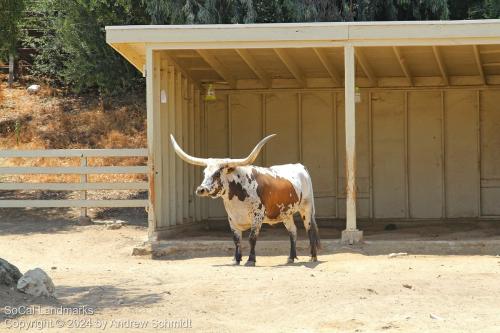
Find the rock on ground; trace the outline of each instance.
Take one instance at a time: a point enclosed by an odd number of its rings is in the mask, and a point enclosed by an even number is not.
[[[39,296],[43,296],[50,297],[54,296],[55,291],[55,287],[51,279],[43,270],[39,268],[35,268],[35,269],[27,271],[19,280],[17,284],[17,289],[27,294],[38,297]]]
[[[16,285],[18,281],[22,276],[22,275],[18,268],[5,260],[0,258],[0,285],[12,286],[16,286]]]

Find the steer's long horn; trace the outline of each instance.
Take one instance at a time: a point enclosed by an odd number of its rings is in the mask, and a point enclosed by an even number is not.
[[[253,163],[257,157],[260,152],[262,148],[270,139],[276,135],[277,134],[272,134],[262,139],[255,147],[252,151],[246,158],[240,159],[229,159],[227,163],[225,164],[228,166],[233,166],[231,167],[249,165]]]
[[[191,164],[202,166],[206,166],[207,164],[207,160],[205,159],[191,156],[184,152],[179,146],[175,140],[172,134],[170,134],[170,137],[172,145],[173,146],[175,151],[180,158],[185,161]]]

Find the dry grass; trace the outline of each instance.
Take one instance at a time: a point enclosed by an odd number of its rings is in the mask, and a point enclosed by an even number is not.
[[[85,97],[62,97],[58,91],[45,87],[36,95],[28,94],[25,87],[18,86],[8,90],[5,83],[0,83],[0,149],[60,149],[83,148],[137,148],[146,147],[146,117],[144,97],[130,95],[123,98],[104,101],[92,96]],[[0,160],[0,165],[7,166],[79,166],[79,159],[43,158],[30,159],[13,158]],[[18,180],[36,182],[79,182],[79,176],[73,175],[26,175],[28,176],[8,177],[9,181]],[[108,165],[145,165],[146,158],[93,158],[89,160],[89,165],[101,166]],[[89,177],[91,181],[122,181],[145,180],[145,175],[96,175]],[[3,177],[2,181],[8,180]]]

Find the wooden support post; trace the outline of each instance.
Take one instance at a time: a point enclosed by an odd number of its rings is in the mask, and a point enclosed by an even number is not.
[[[182,73],[176,69],[175,73],[175,123],[176,135],[177,139],[185,150],[183,138],[184,134],[183,132],[182,119],[183,115],[182,114],[183,99],[182,92]],[[176,224],[182,224],[183,222],[184,212],[183,208],[184,200],[184,187],[183,189],[184,184],[183,179],[185,162],[179,158],[176,158],[176,196],[175,194],[176,202]]]
[[[182,77],[181,89],[182,103],[181,111],[182,119],[182,142],[184,149],[190,149],[189,138],[189,129],[188,108],[189,104],[188,97],[188,81],[187,77]],[[190,208],[189,187],[189,183],[190,165],[187,163],[183,163],[183,196],[182,200],[183,206],[183,222],[189,222]],[[192,149],[191,152],[192,155]]]
[[[161,156],[160,127],[159,110],[158,106],[159,102],[159,73],[160,59],[159,54],[148,48],[146,51],[146,88],[147,110],[147,131],[148,153],[148,170],[149,192],[148,217],[148,232],[150,240],[155,240],[158,220],[161,220],[161,210],[157,203],[161,201]]]
[[[15,62],[13,53],[11,52],[9,55],[9,68],[8,83],[8,87],[11,89],[14,81],[14,75],[15,65],[14,67]]]
[[[80,210],[79,224],[82,225],[87,225],[91,224],[91,220],[88,216],[87,212],[87,208],[83,207]],[[83,167],[87,167],[87,157],[86,157],[82,155],[80,158],[80,166]],[[81,174],[80,177],[80,183],[85,184],[87,183],[88,178],[87,174]],[[80,200],[87,200],[87,192],[86,190],[82,190],[81,192],[80,190]]]
[[[347,182],[346,189],[346,229],[342,233],[342,242],[346,244],[352,244],[360,242],[362,238],[362,231],[357,230],[356,225],[356,141],[355,100],[355,50],[353,44],[347,44],[344,49],[345,79],[345,118],[346,152],[346,178]]]
[[[169,197],[168,204],[170,208],[169,219],[168,225],[171,226],[176,224],[176,198],[177,178],[176,171],[178,162],[176,154],[173,149],[170,149],[168,156],[168,166],[169,190]],[[175,67],[169,65],[168,70],[168,86],[167,90],[168,116],[168,124],[169,134],[173,134],[177,141],[179,140],[175,120],[176,99],[175,88]]]

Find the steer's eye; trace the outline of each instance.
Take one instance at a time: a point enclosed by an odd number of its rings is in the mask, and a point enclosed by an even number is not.
[[[218,171],[217,171],[212,175],[212,179],[215,179],[213,180],[220,178],[221,172],[219,169]]]

